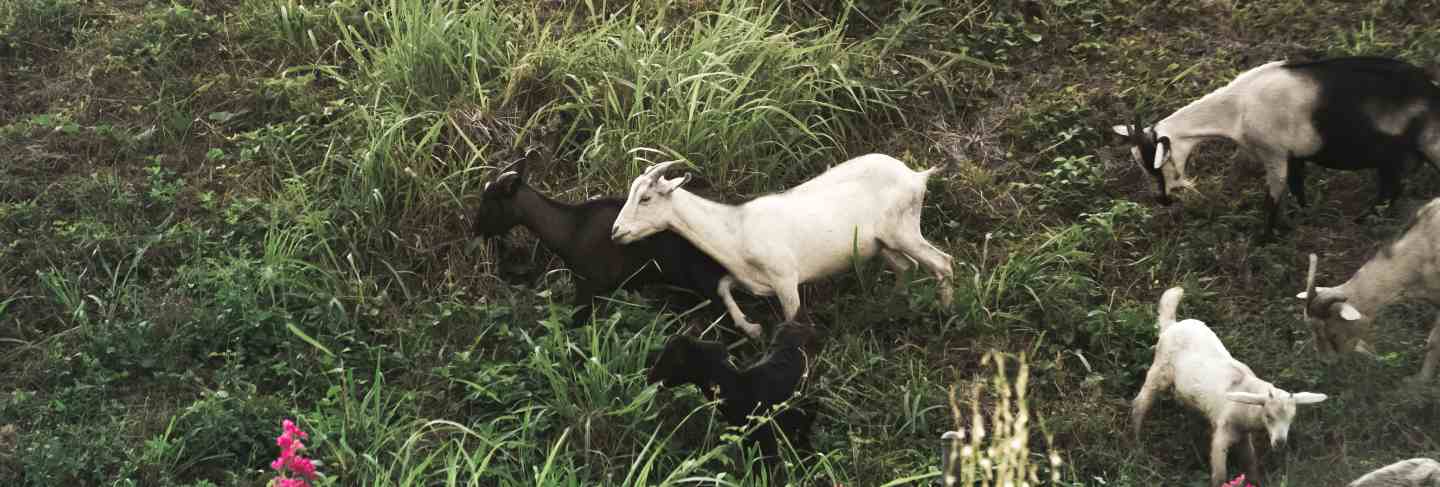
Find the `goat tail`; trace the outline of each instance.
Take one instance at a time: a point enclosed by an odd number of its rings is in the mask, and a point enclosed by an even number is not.
[[[1182,287],[1173,287],[1164,292],[1159,303],[1157,326],[1162,333],[1168,325],[1173,324],[1176,320],[1177,308],[1184,291]]]

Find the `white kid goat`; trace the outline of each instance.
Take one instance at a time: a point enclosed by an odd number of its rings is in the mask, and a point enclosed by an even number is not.
[[[785,321],[793,320],[801,307],[799,284],[850,269],[854,258],[866,259],[880,253],[898,278],[912,267],[911,258],[930,270],[939,281],[942,304],[951,302],[952,258],[929,243],[921,234],[920,219],[927,179],[934,169],[915,172],[897,159],[881,154],[870,154],[846,161],[795,188],[734,206],[706,200],[680,188],[690,176],[668,179],[662,175],[679,160],[654,165],[632,181],[629,196],[613,226],[612,239],[624,245],[668,229],[681,235],[722,264],[730,274],[719,281],[718,292],[735,324],[753,338],[761,335],[760,325],[749,322],[732,299],[731,288],[737,282],[752,294],[779,297]]]
[[[1211,329],[1201,321],[1191,319],[1175,322],[1176,310],[1184,289],[1176,287],[1165,291],[1160,301],[1158,315],[1159,338],[1144,385],[1132,405],[1132,435],[1138,445],[1142,423],[1158,393],[1173,388],[1175,395],[1181,402],[1205,415],[1212,426],[1210,454],[1210,487],[1222,485],[1227,478],[1226,459],[1230,447],[1238,442],[1245,451],[1247,477],[1258,482],[1260,472],[1252,435],[1264,431],[1268,432],[1272,447],[1284,444],[1298,405],[1318,403],[1326,399],[1326,395],[1308,392],[1288,393],[1257,377],[1247,365],[1234,359]]]
[[[1373,319],[1380,310],[1391,303],[1405,297],[1434,300],[1440,297],[1440,239],[1440,199],[1434,199],[1418,210],[1408,228],[1398,240],[1382,248],[1345,283],[1335,287],[1315,287],[1315,276],[1318,258],[1311,253],[1305,291],[1296,295],[1305,301],[1304,314],[1314,333],[1316,351],[1327,360],[1342,352],[1355,351],[1372,352],[1368,343],[1373,343]],[[1427,339],[1427,352],[1420,371],[1413,379],[1420,382],[1427,382],[1433,378],[1440,360],[1440,316],[1437,316]]]
[[[1440,164],[1440,91],[1427,71],[1402,61],[1377,57],[1349,57],[1306,62],[1274,61],[1244,72],[1225,86],[1181,108],[1151,127],[1118,124],[1112,130],[1130,139],[1135,160],[1158,182],[1161,203],[1168,203],[1176,190],[1192,186],[1186,178],[1185,166],[1191,150],[1203,140],[1223,139],[1235,142],[1243,153],[1264,164],[1268,193],[1266,201],[1268,217],[1264,235],[1269,238],[1279,223],[1279,203],[1287,188],[1304,207],[1304,171],[1307,161],[1329,168],[1347,170],[1377,169],[1379,194],[1375,202],[1394,201],[1401,195],[1406,163],[1416,159]]]

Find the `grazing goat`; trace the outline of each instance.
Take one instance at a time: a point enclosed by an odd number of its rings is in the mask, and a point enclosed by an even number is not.
[[[546,247],[559,255],[571,268],[576,280],[574,327],[586,323],[594,296],[622,288],[635,288],[650,284],[668,284],[692,290],[719,307],[720,301],[715,294],[720,278],[727,273],[720,264],[682,237],[671,232],[661,232],[634,245],[620,246],[610,240],[608,233],[624,202],[617,198],[595,199],[574,206],[551,200],[525,184],[524,164],[508,166],[493,182],[485,186],[479,211],[475,214],[474,230],[480,236],[490,238],[503,235],[518,224],[530,229]]]
[[[1408,460],[1400,461],[1367,474],[1349,484],[1348,487],[1440,487],[1440,463],[1435,460],[1426,458],[1414,458]]]
[[[912,265],[911,258],[932,271],[939,280],[942,304],[949,304],[953,293],[949,286],[952,258],[929,243],[921,234],[920,219],[927,178],[934,169],[911,171],[903,162],[883,154],[870,154],[846,161],[807,182],[782,193],[760,197],[736,207],[703,199],[681,188],[688,178],[664,179],[662,174],[679,160],[652,166],[632,182],[628,198],[615,223],[612,238],[623,245],[669,229],[683,236],[720,262],[730,273],[719,281],[718,292],[735,324],[752,337],[760,336],[761,325],[750,323],[732,299],[731,287],[737,282],[756,295],[778,295],[786,322],[795,319],[801,304],[799,284],[849,269],[855,258],[866,259],[880,253],[899,279]]]
[[[1190,407],[1206,415],[1212,427],[1210,458],[1210,487],[1221,485],[1227,479],[1226,461],[1229,448],[1238,441],[1245,450],[1247,477],[1259,481],[1259,463],[1254,448],[1252,435],[1261,431],[1268,431],[1272,447],[1284,444],[1298,405],[1317,403],[1326,399],[1326,395],[1307,392],[1288,393],[1257,377],[1248,366],[1234,359],[1211,329],[1201,321],[1191,319],[1175,322],[1176,310],[1184,289],[1177,287],[1166,290],[1160,301],[1158,316],[1159,337],[1153,361],[1141,390],[1132,403],[1132,436],[1138,445],[1142,423],[1158,392],[1173,388],[1178,399]]]
[[[780,326],[765,357],[745,370],[737,371],[728,361],[727,347],[722,343],[702,341],[681,334],[671,338],[649,371],[648,382],[670,387],[694,384],[708,400],[721,399],[719,410],[730,425],[745,426],[752,415],[769,414],[774,406],[801,395],[806,381],[814,378],[811,373],[825,337],[813,326],[788,322]],[[796,405],[782,411],[772,421],[759,426],[746,439],[759,444],[763,457],[772,458],[778,453],[778,442],[773,425],[777,425],[788,441],[798,449],[808,449],[810,432],[815,413],[806,404]]]
[[[1373,352],[1369,344],[1373,342],[1373,319],[1382,308],[1405,296],[1433,300],[1440,297],[1440,241],[1436,240],[1440,227],[1440,200],[1436,198],[1418,210],[1409,227],[1398,240],[1384,247],[1343,284],[1335,287],[1317,287],[1314,282],[1319,259],[1311,253],[1305,291],[1296,295],[1305,301],[1304,314],[1313,331],[1315,349],[1327,362],[1340,352],[1350,351]],[[1433,378],[1440,359],[1440,317],[1436,318],[1426,342],[1427,351],[1421,370],[1413,379],[1424,382]]]
[[[1241,151],[1265,165],[1268,217],[1264,237],[1271,238],[1280,218],[1280,199],[1288,188],[1302,208],[1306,205],[1304,190],[1304,164],[1312,161],[1326,168],[1347,170],[1376,169],[1379,194],[1372,206],[1388,200],[1392,203],[1402,195],[1402,178],[1406,162],[1417,157],[1434,165],[1440,161],[1440,90],[1426,71],[1401,61],[1375,57],[1347,57],[1308,62],[1273,61],[1240,74],[1227,85],[1183,107],[1151,127],[1116,125],[1113,131],[1130,139],[1135,160],[1158,182],[1160,203],[1169,204],[1176,189],[1193,187],[1186,178],[1185,165],[1195,144],[1208,139],[1228,139],[1238,144]]]

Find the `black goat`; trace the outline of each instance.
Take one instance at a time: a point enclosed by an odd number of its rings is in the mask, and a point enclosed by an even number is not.
[[[726,345],[718,342],[701,341],[685,335],[678,335],[670,339],[649,371],[648,381],[670,387],[694,384],[708,400],[721,399],[720,411],[729,425],[746,426],[751,415],[769,414],[773,406],[799,396],[799,401],[775,416],[773,422],[757,427],[746,440],[758,444],[765,459],[775,458],[778,453],[778,440],[773,426],[778,426],[789,442],[799,450],[808,450],[811,427],[816,416],[813,405],[807,403],[801,392],[806,381],[815,378],[812,372],[825,335],[811,325],[787,322],[779,326],[766,357],[744,370],[737,370],[729,363]]]
[[[672,232],[663,232],[631,245],[618,245],[611,241],[610,232],[615,219],[624,203],[623,199],[609,198],[597,199],[574,205],[553,201],[526,185],[524,163],[516,163],[508,167],[483,190],[481,205],[475,216],[474,232],[485,239],[500,236],[519,224],[533,232],[546,247],[560,256],[571,269],[576,281],[574,303],[577,309],[570,325],[579,326],[588,320],[594,296],[621,288],[632,289],[651,284],[667,284],[691,290],[710,301],[717,310],[721,301],[717,294],[718,281],[728,272],[720,264],[682,237]]]

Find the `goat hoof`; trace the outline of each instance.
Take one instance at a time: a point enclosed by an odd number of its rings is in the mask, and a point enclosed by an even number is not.
[[[759,340],[762,335],[762,327],[758,324],[745,322],[740,324],[743,332],[752,339]]]

